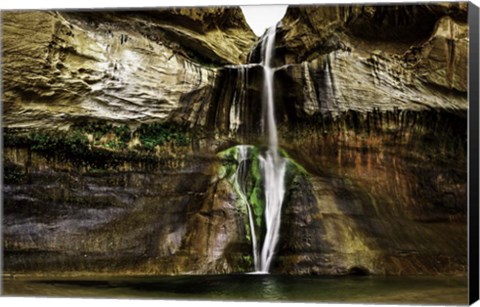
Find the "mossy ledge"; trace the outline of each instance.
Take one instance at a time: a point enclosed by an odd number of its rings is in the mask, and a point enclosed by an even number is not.
[[[159,163],[163,160],[175,158],[179,159],[184,158],[191,153],[192,133],[186,131],[182,128],[170,124],[158,123],[142,124],[135,128],[125,125],[114,125],[110,123],[99,121],[91,121],[71,126],[68,130],[20,129],[4,128],[4,148],[25,148],[30,151],[44,156],[49,160],[59,160],[72,163],[76,167],[98,168],[103,169],[114,168],[120,165],[125,161],[133,161]]]

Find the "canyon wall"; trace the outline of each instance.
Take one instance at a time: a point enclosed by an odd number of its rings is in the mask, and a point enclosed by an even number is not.
[[[239,8],[207,8],[146,11],[94,12],[3,12],[3,132],[4,145],[3,232],[4,268],[8,272],[143,274],[216,273],[252,272],[251,238],[245,209],[231,179],[239,163],[234,145],[264,146],[261,117],[262,111],[263,70],[260,65],[261,42],[248,27]],[[279,246],[271,273],[300,274],[465,274],[467,265],[467,93],[468,29],[464,2],[435,5],[358,6],[291,6],[278,26],[275,50],[275,112],[281,150],[297,167],[287,181]],[[261,177],[253,171],[249,198],[262,208]]]

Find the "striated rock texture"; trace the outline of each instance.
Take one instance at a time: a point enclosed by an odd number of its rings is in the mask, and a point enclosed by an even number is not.
[[[216,156],[187,158],[190,145],[215,151],[215,139],[203,140],[201,135],[196,139],[182,128],[168,124],[193,125],[206,125],[206,112],[216,93],[214,87],[218,73],[217,65],[243,63],[255,37],[246,24],[239,8],[208,8],[118,12],[55,12],[39,11],[3,13],[3,94],[4,158],[5,173],[3,233],[6,269],[15,271],[70,272],[100,271],[137,274],[230,272],[238,269],[237,257],[225,265],[222,250],[231,241],[222,239],[205,242],[196,240],[231,224],[223,214],[222,202],[218,202],[219,220],[205,218],[202,214],[213,210],[209,200],[221,190],[215,188],[211,165],[215,164]],[[228,236],[238,237],[236,229],[228,228]],[[200,100],[201,105],[189,102]]]
[[[286,209],[283,231],[291,239],[284,242],[280,250],[277,269],[281,272],[332,274],[362,274],[369,273],[396,274],[428,274],[442,272],[464,273],[466,265],[466,185],[467,171],[466,144],[468,33],[465,4],[449,6],[418,6],[304,7],[290,8],[277,31],[284,34],[277,47],[279,65],[286,64],[277,70],[277,102],[277,121],[281,122],[284,140],[283,146],[312,174],[310,193],[306,193],[300,185],[292,201],[296,204]]]
[[[143,122],[165,120],[176,110],[183,107],[182,101],[198,92],[208,94],[214,82],[216,74],[215,65],[243,63],[255,37],[246,24],[238,8],[211,8],[198,11],[192,9],[164,10],[156,12],[58,12],[36,11],[3,13],[3,57],[4,127],[40,127],[65,128],[78,118],[108,119],[113,122],[121,122],[133,125]]]
[[[10,272],[143,274],[214,273],[248,272],[253,269],[251,240],[246,209],[230,177],[239,165],[234,156],[223,155],[239,144],[265,146],[262,130],[263,69],[260,65],[261,41],[256,40],[237,8],[182,9],[120,12],[3,12],[4,208],[3,222],[5,270]],[[271,272],[286,274],[465,274],[467,266],[467,88],[468,32],[465,3],[377,6],[291,6],[277,28],[275,51],[275,112],[281,150],[302,171],[287,180],[279,246]],[[257,173],[249,195],[257,209],[262,207],[261,179]]]
[[[38,272],[46,274],[61,274],[67,272],[132,274],[223,273],[245,271],[249,267],[246,259],[249,251],[232,247],[246,245],[243,217],[231,202],[234,196],[225,186],[225,180],[217,177],[214,166],[220,164],[212,158],[148,160],[123,158],[120,166],[109,168],[80,167],[75,162],[62,159],[52,159],[25,149],[7,149],[3,152],[8,176],[5,181],[4,195],[3,244],[6,270],[16,272]]]

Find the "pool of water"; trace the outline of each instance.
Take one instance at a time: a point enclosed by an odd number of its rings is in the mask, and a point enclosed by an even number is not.
[[[119,298],[193,299],[198,300],[309,302],[382,303],[429,304],[467,304],[467,281],[465,277],[388,277],[366,276],[330,277],[318,276],[247,275],[194,275],[147,277],[76,277],[72,278],[24,277],[12,279],[7,277],[3,279],[3,295],[12,296],[61,297]]]

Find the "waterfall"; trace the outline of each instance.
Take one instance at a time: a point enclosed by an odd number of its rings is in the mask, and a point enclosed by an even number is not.
[[[274,256],[279,239],[281,216],[281,210],[285,191],[284,180],[286,168],[286,159],[279,155],[277,130],[274,112],[274,89],[273,85],[274,69],[272,65],[274,50],[276,26],[269,28],[261,46],[262,60],[260,64],[264,71],[264,77],[262,99],[262,130],[267,141],[267,149],[258,156],[264,190],[265,208],[264,212],[265,220],[265,234],[261,250],[259,250],[259,241],[256,235],[253,209],[247,198],[246,184],[248,172],[248,151],[251,146],[243,145],[237,146],[238,152],[237,160],[238,166],[234,179],[237,191],[242,201],[247,207],[252,246],[255,273],[268,273]],[[240,107],[239,103],[245,100],[246,85],[242,85],[239,91],[239,95],[235,94],[233,101],[233,110],[230,111],[231,129],[238,129],[240,121]],[[249,64],[238,67],[239,77],[244,82],[247,69],[258,64]]]
[[[251,237],[254,263],[255,271],[259,271],[260,269],[259,255],[257,245],[257,236],[256,238],[254,219],[251,205],[248,201],[246,194],[245,187],[246,181],[246,177],[248,173],[247,165],[248,153],[248,146],[240,145],[238,148],[238,167],[235,175],[235,179],[237,186],[238,192],[242,200],[245,204],[247,208],[248,214]]]
[[[240,65],[238,66],[233,66],[238,72],[237,80],[235,90],[232,101],[232,105],[233,105],[230,109],[229,119],[230,127],[230,131],[233,133],[237,133],[242,122],[241,119],[244,111],[242,108],[242,106],[245,102],[246,89],[248,84],[248,65]]]
[[[264,155],[260,157],[265,193],[265,212],[266,232],[261,253],[259,269],[260,272],[268,273],[275,251],[279,238],[281,215],[281,210],[285,191],[284,180],[286,165],[286,160],[278,155],[278,139],[274,113],[273,75],[274,71],[272,64],[274,49],[276,25],[268,29],[266,39],[262,42],[263,59],[262,64],[264,71],[264,83],[262,104],[264,112],[263,117],[263,130],[267,137],[268,143],[268,148]]]

